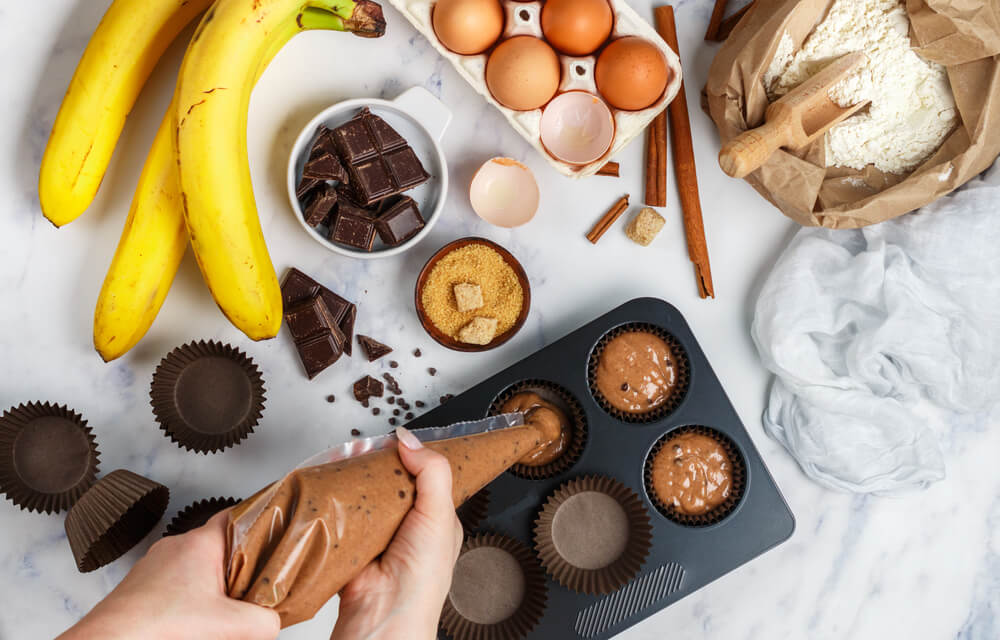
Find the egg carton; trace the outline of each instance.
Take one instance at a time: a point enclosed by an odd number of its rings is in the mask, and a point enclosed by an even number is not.
[[[585,91],[599,96],[595,79],[596,60],[602,48],[613,40],[628,36],[638,36],[654,44],[664,55],[670,73],[665,92],[658,101],[646,109],[635,111],[617,110],[609,104],[615,120],[615,136],[609,150],[599,159],[588,164],[576,165],[564,162],[551,155],[542,144],[540,136],[541,109],[518,111],[505,107],[494,99],[486,84],[485,74],[488,57],[496,45],[479,55],[460,55],[449,50],[438,40],[432,25],[432,10],[436,0],[388,0],[451,63],[461,76],[506,117],[511,126],[539,151],[560,173],[572,178],[581,178],[595,174],[608,160],[622,150],[644,130],[658,114],[662,112],[679,91],[682,80],[681,61],[648,22],[644,20],[623,0],[609,0],[615,16],[612,35],[601,49],[589,56],[575,57],[560,54],[561,78],[557,95],[571,91]],[[521,2],[514,0],[503,0],[505,15],[505,28],[498,43],[515,36],[528,35],[543,39],[540,17],[543,1]]]

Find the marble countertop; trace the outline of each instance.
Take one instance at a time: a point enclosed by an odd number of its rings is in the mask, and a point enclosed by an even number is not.
[[[716,46],[701,41],[711,0],[691,0],[676,7],[717,300],[699,300],[687,255],[672,174],[666,228],[651,248],[639,249],[624,236],[621,222],[594,248],[583,235],[611,203],[626,192],[642,198],[642,143],[633,144],[620,155],[623,177],[574,181],[561,177],[390,7],[390,33],[378,42],[330,33],[307,33],[292,40],[262,77],[251,102],[248,145],[257,201],[271,253],[279,273],[294,264],[360,304],[359,328],[396,346],[400,380],[410,401],[459,392],[630,298],[652,295],[670,301],[684,313],[797,518],[797,531],[788,542],[620,635],[627,640],[662,638],[1000,638],[1000,474],[995,470],[1000,431],[974,422],[943,436],[949,478],[924,492],[893,500],[829,492],[806,479],[789,455],[763,433],[760,423],[769,377],[759,362],[748,332],[754,300],[764,277],[796,227],[743,183],[725,178],[715,163],[719,140],[697,100]],[[25,513],[0,500],[0,639],[51,638],[77,620],[118,582],[178,509],[202,497],[249,494],[315,451],[348,438],[351,427],[375,434],[388,426],[347,398],[352,380],[386,366],[347,359],[314,381],[306,382],[286,336],[256,345],[239,333],[218,313],[189,254],[154,326],[140,345],[120,361],[104,365],[91,346],[92,310],[122,226],[141,167],[171,92],[184,46],[176,42],[155,73],[130,118],[97,200],[83,218],[58,231],[41,217],[37,199],[37,171],[49,130],[73,70],[109,0],[45,0],[0,4],[0,58],[4,88],[0,109],[0,239],[0,408],[35,399],[65,403],[81,412],[95,429],[103,472],[126,467],[171,487],[169,514],[156,531],[124,558],[92,574],[76,572],[60,517]],[[287,154],[299,129],[323,107],[351,97],[393,97],[412,85],[423,85],[447,103],[457,116],[443,140],[454,178],[444,218],[421,244],[397,259],[363,262],[334,256],[306,238],[289,211],[283,184]],[[456,354],[436,345],[420,330],[411,303],[416,272],[434,250],[458,236],[482,235],[505,245],[522,261],[533,283],[533,305],[527,326],[510,344],[484,355]],[[197,338],[229,341],[247,352],[264,370],[268,400],[262,423],[243,445],[211,457],[182,451],[156,428],[147,398],[151,373],[166,351]],[[490,227],[474,216],[465,189],[478,164],[499,153],[519,159],[537,172],[543,197],[537,219],[514,232]],[[336,616],[335,602],[313,620],[282,633],[286,639],[325,638]],[[640,14],[651,17],[652,0],[632,0]],[[325,399],[330,392],[343,399],[330,406]]]

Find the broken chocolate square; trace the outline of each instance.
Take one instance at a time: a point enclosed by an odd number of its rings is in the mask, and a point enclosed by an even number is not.
[[[382,382],[370,376],[365,376],[354,383],[353,390],[355,398],[360,402],[364,403],[372,397],[382,397],[384,390],[384,386]]]
[[[321,297],[317,295],[312,298],[295,303],[285,313],[285,321],[294,340],[299,341],[325,331],[335,330],[340,336],[342,342],[343,336]]]
[[[375,235],[375,226],[372,219],[344,213],[339,211],[330,232],[330,239],[334,241],[369,253],[373,247]]]
[[[309,379],[313,379],[321,372],[333,364],[339,359],[343,352],[331,332],[324,332],[296,344],[300,357]]]
[[[365,335],[357,334],[358,343],[363,347],[370,363],[392,352],[392,348]]]
[[[303,171],[303,178],[313,178],[323,180],[330,180],[345,181],[347,178],[347,173],[338,158],[333,153],[325,152],[319,156],[308,161],[305,165]]]
[[[384,243],[390,246],[397,246],[408,240],[418,233],[426,225],[414,200],[408,197],[403,197],[376,219],[376,228],[380,237]]]
[[[344,316],[340,323],[340,328],[345,337],[344,351],[348,356],[352,356],[353,344],[353,337],[357,311],[356,305],[350,304],[346,311]]]
[[[321,287],[316,281],[302,272],[295,268],[291,268],[285,277],[281,285],[284,307],[288,308],[295,303],[307,298],[311,298],[320,292]]]
[[[338,199],[337,191],[329,185],[325,185],[318,190],[315,196],[304,212],[304,218],[307,224],[312,227],[316,227],[325,221],[337,203]]]
[[[303,177],[296,188],[296,196],[301,203],[305,203],[305,202],[311,194],[314,189],[324,182],[320,179]]]

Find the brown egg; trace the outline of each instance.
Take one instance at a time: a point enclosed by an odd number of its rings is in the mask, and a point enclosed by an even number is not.
[[[496,100],[508,108],[521,111],[537,109],[545,105],[554,95],[558,89],[560,78],[560,67],[557,54],[547,43],[531,36],[517,36],[501,43],[490,56],[486,68],[486,84]]]
[[[611,34],[614,20],[613,12],[607,0],[547,0],[542,9],[541,16],[541,24],[544,35],[550,44],[558,50],[568,55],[578,56],[589,55],[599,48]]]
[[[598,89],[607,102],[618,109],[631,111],[644,109],[656,102],[662,95],[668,82],[670,74],[663,54],[654,44],[637,37],[626,37],[614,41],[604,49],[596,63],[595,78]]]
[[[432,21],[435,33],[443,45],[454,52],[464,55],[473,55],[481,53],[490,47],[501,35],[504,23],[504,12],[499,0],[438,0],[433,9]]]

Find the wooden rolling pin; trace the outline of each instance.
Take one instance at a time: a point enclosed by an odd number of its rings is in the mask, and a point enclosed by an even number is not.
[[[719,165],[725,173],[736,178],[742,178],[762,166],[775,151],[782,147],[797,149],[806,146],[833,126],[867,106],[869,102],[863,102],[844,108],[830,98],[828,90],[865,61],[866,55],[860,51],[844,55],[779,100],[769,105],[765,113],[765,124],[757,128],[744,132],[724,145],[719,154]]]

